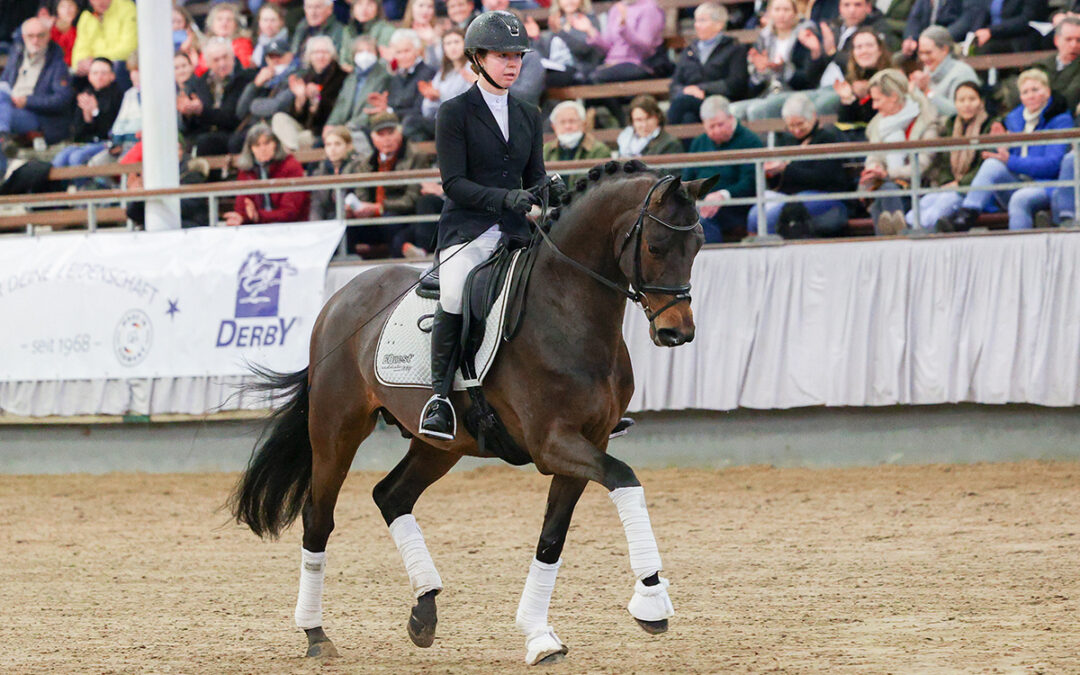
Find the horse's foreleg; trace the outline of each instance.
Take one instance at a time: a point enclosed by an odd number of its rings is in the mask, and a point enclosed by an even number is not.
[[[526,636],[526,663],[533,665],[560,661],[568,649],[556,635],[552,627],[548,623],[548,611],[558,569],[561,564],[560,558],[574,508],[587,483],[585,479],[556,476],[551,481],[542,532],[517,610],[516,623]]]
[[[437,621],[435,597],[442,589],[442,581],[435,567],[418,524],[411,512],[417,500],[424,490],[444,475],[460,459],[459,455],[438,450],[419,439],[413,439],[407,454],[391,472],[374,487],[373,496],[403,560],[417,604],[412,608],[407,628],[410,639],[419,647],[429,647],[433,643]]]
[[[338,656],[337,650],[323,629],[322,600],[326,562],[326,545],[334,526],[334,510],[339,493],[358,447],[374,428],[375,418],[369,411],[346,411],[328,401],[313,398],[309,426],[312,444],[312,477],[310,493],[302,514],[304,527],[299,591],[294,615],[297,626],[304,630],[308,639],[307,657]]]
[[[643,490],[632,469],[623,462],[602,452],[577,432],[552,435],[544,445],[544,452],[537,462],[538,468],[547,473],[571,475],[601,483],[609,490],[609,496],[617,509],[627,538],[631,567],[637,579],[634,594],[627,609],[645,631],[654,634],[667,631],[667,619],[675,614],[667,592],[668,580],[659,577],[662,564],[647,509]]]

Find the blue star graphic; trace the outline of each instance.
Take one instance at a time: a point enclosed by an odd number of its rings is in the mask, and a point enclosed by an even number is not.
[[[167,313],[171,319],[175,319],[175,314],[179,312],[178,305],[179,300],[167,299],[168,305]]]

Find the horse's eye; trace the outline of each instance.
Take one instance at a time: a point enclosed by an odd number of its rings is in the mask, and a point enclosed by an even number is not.
[[[659,256],[662,255],[663,251],[661,247],[654,245],[649,245],[648,248],[649,253],[655,256]]]

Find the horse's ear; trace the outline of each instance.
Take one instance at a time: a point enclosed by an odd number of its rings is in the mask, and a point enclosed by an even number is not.
[[[718,174],[708,178],[685,182],[684,186],[690,197],[696,202],[712,192],[714,188],[719,181],[720,175]]]
[[[680,186],[682,185],[680,176],[676,175],[673,180],[669,181],[663,189],[663,191],[656,203],[659,205],[669,201],[674,195],[678,193]]]

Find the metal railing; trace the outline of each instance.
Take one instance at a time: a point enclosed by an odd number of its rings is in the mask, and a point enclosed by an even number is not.
[[[1067,144],[1071,148],[1076,178],[1070,181],[1054,180],[1037,181],[1037,185],[1045,188],[1072,187],[1075,213],[1080,213],[1080,128],[1022,134],[1006,134],[967,138],[944,138],[893,143],[849,143],[650,156],[646,158],[651,167],[663,170],[730,165],[752,164],[755,172],[756,195],[719,202],[699,201],[698,206],[757,205],[758,240],[767,240],[765,205],[799,201],[842,200],[899,196],[911,198],[916,223],[921,222],[919,199],[922,195],[939,192],[969,192],[972,186],[922,187],[918,155],[962,149],[992,149],[1002,147]],[[437,168],[386,173],[372,173],[249,181],[235,181],[186,186],[171,189],[103,190],[0,197],[0,207],[15,205],[34,207],[80,206],[86,208],[88,230],[97,229],[97,210],[105,206],[165,197],[207,199],[211,226],[219,226],[218,205],[219,199],[240,195],[322,190],[334,192],[335,217],[350,226],[380,225],[437,221],[439,215],[344,218],[344,191],[364,186],[414,184],[440,181]],[[764,163],[777,160],[856,159],[893,152],[906,152],[911,162],[912,176],[910,187],[894,190],[857,190],[806,195],[765,194],[766,177]],[[585,173],[599,162],[593,160],[548,163],[548,172],[571,176]],[[993,191],[1011,190],[1032,186],[1032,181],[994,185]],[[34,236],[37,232],[31,212],[26,214],[25,232]]]

